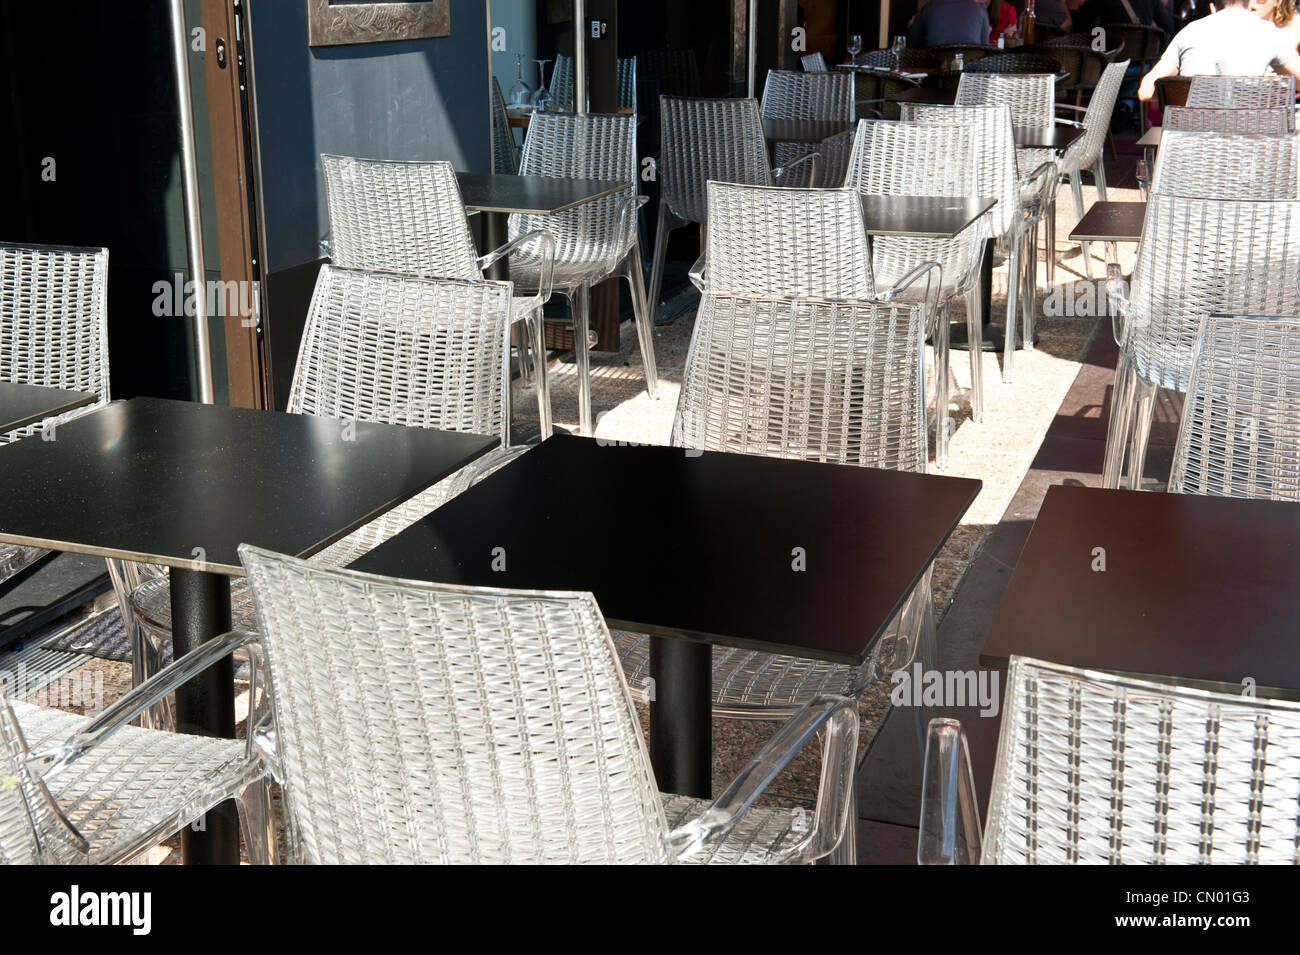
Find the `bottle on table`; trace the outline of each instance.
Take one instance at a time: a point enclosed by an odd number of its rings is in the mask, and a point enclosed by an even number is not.
[[[1025,45],[1033,45],[1036,41],[1036,25],[1035,0],[1026,0],[1023,18],[1020,28],[1020,34]]]

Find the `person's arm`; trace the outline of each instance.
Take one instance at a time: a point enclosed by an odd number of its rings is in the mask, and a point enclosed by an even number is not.
[[[1138,99],[1146,103],[1155,98],[1155,84],[1157,80],[1178,74],[1177,60],[1170,61],[1162,58],[1141,81],[1138,91]]]

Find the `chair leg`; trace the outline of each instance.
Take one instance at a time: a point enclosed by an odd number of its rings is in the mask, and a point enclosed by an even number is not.
[[[857,818],[859,809],[859,774],[855,765],[851,789],[850,802],[843,835],[839,843],[826,859],[827,864],[851,866],[856,865]]]
[[[236,794],[241,830],[249,863],[256,865],[277,865],[277,847],[273,821],[270,786],[270,780],[264,777],[247,785]]]
[[[652,335],[652,327],[641,265],[639,241],[633,248],[624,264],[625,275],[629,283],[639,344],[642,358],[648,396],[653,399],[656,395],[657,379],[657,372]]]
[[[944,301],[939,311],[939,320],[934,337],[934,346],[936,373],[936,467],[941,470],[947,466],[950,416],[949,410],[950,382],[949,340],[950,336],[951,298]]]
[[[1149,440],[1155,401],[1158,390],[1157,385],[1135,378],[1133,423],[1130,441],[1129,458],[1129,487],[1134,490],[1141,490],[1143,482],[1145,458]]]
[[[915,593],[917,599],[921,600],[918,615],[918,651],[917,656],[921,664],[922,675],[938,667],[938,655],[936,625],[933,603],[932,584],[932,567],[927,569]],[[929,720],[935,715],[933,707],[922,704],[913,708],[918,742],[919,759],[924,769],[925,749]]]
[[[1048,201],[1045,213],[1045,247],[1046,251],[1045,268],[1046,287],[1049,294],[1055,283],[1056,251],[1056,197],[1054,193]]]
[[[971,397],[972,419],[977,424],[983,422],[984,412],[983,402],[982,353],[982,294],[977,287],[973,292],[968,292],[965,296],[968,338],[971,367]]]
[[[584,285],[577,290],[573,299],[574,325],[574,341],[578,380],[579,418],[580,435],[591,436],[593,432],[590,385],[589,350],[588,332],[590,321],[590,288]]]
[[[657,225],[650,283],[647,298],[647,304],[652,320],[656,320],[659,308],[666,254],[666,248],[670,232],[676,227],[675,220],[665,201],[661,198]]]
[[[1071,174],[1071,186],[1077,220],[1082,220],[1084,213],[1082,191],[1082,182],[1080,173],[1076,171]],[[1089,280],[1092,280],[1089,243],[1081,240],[1080,244],[1082,252],[1085,277]]]
[[[1135,373],[1130,359],[1122,352],[1117,365],[1112,393],[1103,471],[1103,487],[1116,490],[1120,485],[1133,413],[1133,398],[1135,382]]]
[[[1104,158],[1099,154],[1098,158],[1091,168],[1094,177],[1100,201],[1108,201],[1107,194],[1107,185],[1104,167]]]
[[[545,333],[545,322],[543,310],[538,308],[528,321],[528,329],[534,361],[533,378],[538,403],[540,435],[543,441],[553,435],[553,423],[546,356]]]
[[[1013,234],[1011,239],[1008,262],[1008,293],[1006,314],[1004,356],[1002,376],[1004,383],[1012,382],[1017,313],[1021,282],[1021,258],[1024,241],[1024,232]]]
[[[1029,255],[1022,256],[1025,271],[1024,278],[1024,289],[1020,302],[1023,331],[1023,348],[1027,353],[1033,351],[1034,345],[1033,341],[1035,316],[1038,227],[1036,223],[1030,229]]]

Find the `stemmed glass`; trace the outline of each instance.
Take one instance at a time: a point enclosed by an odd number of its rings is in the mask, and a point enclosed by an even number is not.
[[[906,37],[903,35],[898,35],[894,37],[891,51],[893,64],[896,71],[901,70],[901,56],[906,47]]]
[[[516,54],[517,66],[517,79],[510,89],[508,103],[514,107],[523,107],[529,105],[532,91],[528,84],[522,79],[522,64],[524,58],[522,54]]]
[[[855,34],[849,37],[848,47],[847,47],[849,55],[851,61],[855,60],[862,50],[862,36]]]
[[[536,112],[544,112],[551,109],[553,100],[546,83],[546,64],[550,63],[551,59],[538,59],[534,61],[539,65],[539,88],[533,96],[533,105]]]

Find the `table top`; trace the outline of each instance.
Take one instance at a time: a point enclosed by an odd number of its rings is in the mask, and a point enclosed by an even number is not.
[[[0,448],[0,541],[241,575],[237,546],[246,543],[308,557],[498,446],[499,438],[150,398],[114,402],[58,427],[56,441],[19,441]]]
[[[494,587],[593,592],[610,627],[848,663],[860,662],[920,578],[982,486],[976,480],[731,454],[690,452],[670,447],[608,445],[593,439],[558,434],[350,565],[353,570],[419,580]],[[807,569],[793,569],[801,547]],[[505,570],[492,569],[499,556],[505,557]],[[610,514],[627,515],[619,520],[592,518]]]
[[[1032,148],[1049,149],[1062,152],[1085,133],[1082,128],[1066,125],[1055,125],[1050,127],[1019,126],[1013,127],[1013,136],[1016,148]]]
[[[0,382],[0,433],[7,432],[63,414],[96,401],[97,395],[80,391],[16,383]]]
[[[1073,666],[1240,687],[1244,678],[1254,679],[1258,690],[1300,697],[1300,654],[1295,640],[1300,613],[1300,504],[1075,487],[1051,486],[1021,556],[981,654],[983,665],[1002,665],[1013,653]],[[1098,548],[1104,548],[1105,572],[1093,571]]]
[[[782,119],[766,117],[762,119],[764,137],[770,142],[822,142],[833,137],[856,129],[857,120],[824,120]]]
[[[900,102],[943,105],[954,105],[957,92],[956,88],[939,88],[915,87],[886,91],[884,98],[889,101]]]
[[[472,211],[540,215],[552,215],[630,187],[630,183],[600,180],[581,180],[535,176],[457,172],[457,178],[465,208]]]
[[[1089,209],[1070,234],[1069,238],[1074,241],[1095,241],[1136,242],[1140,240],[1146,211],[1146,202],[1137,202],[1096,201]]]
[[[1162,127],[1158,126],[1152,126],[1135,143],[1136,146],[1146,148],[1154,148],[1160,145],[1162,134]]]
[[[929,196],[887,196],[865,195],[861,197],[866,230],[870,235],[948,239],[957,236],[996,204],[996,198],[935,197]]]

